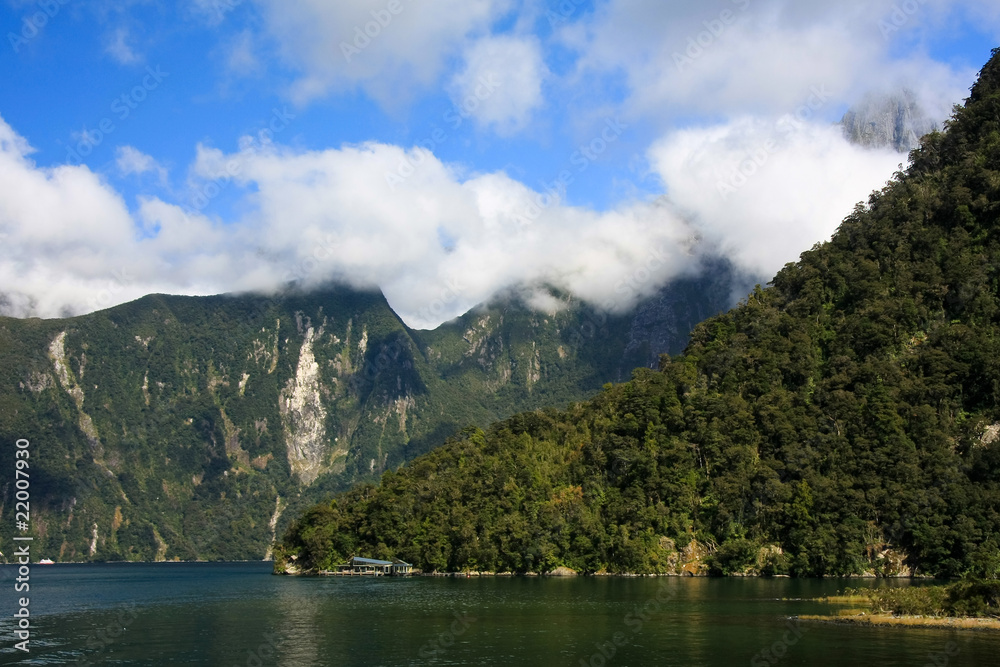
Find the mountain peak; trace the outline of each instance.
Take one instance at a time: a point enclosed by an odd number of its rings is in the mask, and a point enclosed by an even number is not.
[[[922,136],[938,128],[938,124],[926,115],[912,91],[904,89],[890,93],[869,93],[862,101],[851,108],[844,116],[841,122],[845,136],[853,143],[869,148],[883,148],[890,147],[899,152],[906,153],[918,147]]]

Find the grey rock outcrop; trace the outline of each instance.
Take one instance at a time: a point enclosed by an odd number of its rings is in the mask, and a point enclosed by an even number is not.
[[[925,114],[912,91],[904,90],[899,92],[888,94],[870,94],[846,113],[840,123],[847,138],[853,143],[868,148],[883,148],[890,147],[901,153],[906,153],[918,147],[921,138],[932,131],[940,128],[939,124]]]

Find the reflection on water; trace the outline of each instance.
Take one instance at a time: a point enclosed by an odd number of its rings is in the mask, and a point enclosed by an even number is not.
[[[396,665],[555,665],[604,667],[646,665],[686,666],[797,665],[993,665],[1000,650],[1000,635],[935,629],[864,628],[815,624],[789,625],[789,616],[826,611],[809,599],[833,593],[858,581],[815,581],[747,579],[489,578],[345,578],[304,579],[270,576],[268,564],[114,564],[33,568],[31,584],[32,635],[30,661],[10,647],[16,599],[10,585],[0,588],[0,664],[209,665],[213,667],[296,667]],[[903,582],[877,582],[881,585],[907,585]]]
[[[320,624],[321,605],[318,599],[293,594],[289,589],[278,594],[276,607],[281,618],[280,634],[280,654],[277,662],[267,662],[263,664],[277,664],[281,667],[312,667],[321,665],[320,656],[321,629]],[[345,632],[348,628],[340,627],[330,629]],[[360,617],[355,624],[365,621]]]

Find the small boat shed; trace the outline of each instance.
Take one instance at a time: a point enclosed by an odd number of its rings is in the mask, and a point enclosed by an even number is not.
[[[412,573],[412,565],[401,560],[386,561],[355,556],[339,568],[339,574],[347,575],[376,576],[406,576]]]

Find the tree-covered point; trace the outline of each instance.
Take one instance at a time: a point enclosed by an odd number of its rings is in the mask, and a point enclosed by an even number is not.
[[[403,558],[426,570],[546,571],[561,564],[581,571],[658,572],[677,570],[677,547],[696,540],[714,550],[708,563],[715,572],[761,571],[811,575],[884,574],[898,556],[909,572],[939,576],[1000,574],[1000,107],[1000,50],[996,50],[967,101],[942,132],[929,135],[911,157],[911,166],[847,217],[830,242],[818,245],[784,268],[766,289],[757,288],[738,308],[698,325],[683,356],[664,358],[660,371],[639,370],[632,380],[562,412],[546,411],[518,415],[483,431],[474,429],[396,472],[385,473],[380,486],[363,486],[309,510],[292,524],[277,552],[276,568],[325,569],[353,554]]]

